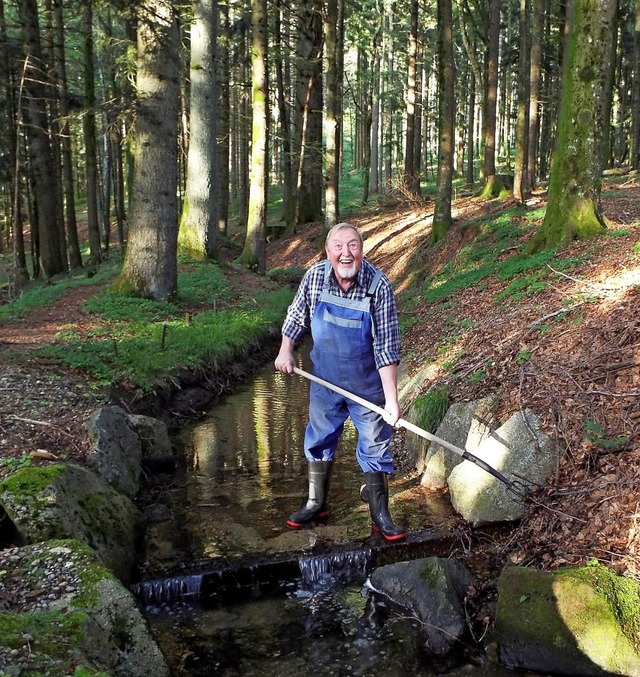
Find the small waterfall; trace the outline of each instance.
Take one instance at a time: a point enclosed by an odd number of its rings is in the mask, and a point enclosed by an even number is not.
[[[191,574],[193,575],[177,576],[164,579],[160,579],[145,581],[131,586],[132,592],[141,599],[144,604],[160,604],[199,598],[203,579],[203,574]]]
[[[347,581],[366,578],[371,560],[371,550],[367,548],[360,550],[341,552],[299,559],[300,572],[304,581],[311,584],[319,582],[323,578],[329,575]]]

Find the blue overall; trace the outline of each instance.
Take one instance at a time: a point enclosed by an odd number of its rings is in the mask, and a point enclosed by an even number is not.
[[[382,275],[380,271],[375,275],[364,300],[356,301],[329,293],[330,261],[326,262],[324,287],[311,319],[311,333],[314,341],[311,356],[315,375],[381,407],[386,403],[381,379],[374,360],[372,325],[370,310],[371,299]],[[358,433],[356,457],[363,472],[380,471],[393,474],[393,463],[389,448],[393,429],[379,414],[325,387],[312,382],[310,388],[309,422],[306,429],[304,445],[306,458],[311,461],[332,461],[346,420],[350,416]]]

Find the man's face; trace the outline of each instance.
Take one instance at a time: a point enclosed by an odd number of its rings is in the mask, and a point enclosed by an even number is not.
[[[359,238],[356,232],[350,228],[345,228],[338,231],[331,236],[327,244],[326,249],[327,256],[339,280],[354,280],[360,268],[363,256],[363,248]]]

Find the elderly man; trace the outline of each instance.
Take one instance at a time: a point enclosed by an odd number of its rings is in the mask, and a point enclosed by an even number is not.
[[[381,415],[321,385],[310,383],[309,421],[305,432],[304,449],[308,464],[309,493],[306,504],[287,519],[289,528],[299,528],[328,516],[327,497],[336,449],[346,418],[350,416],[358,433],[356,457],[366,479],[360,494],[369,504],[373,528],[390,541],[402,539],[407,533],[393,522],[388,510],[388,475],[393,474],[393,463],[389,448],[394,426],[400,417],[397,393],[397,365],[399,361],[399,332],[396,305],[392,285],[383,273],[364,258],[362,237],[353,225],[340,222],[329,231],[325,244],[327,259],[312,266],[303,278],[283,324],[281,346],[274,367],[284,373],[293,373],[295,363],[293,353],[295,343],[310,329],[313,342],[311,356],[315,375],[385,409],[386,416]]]

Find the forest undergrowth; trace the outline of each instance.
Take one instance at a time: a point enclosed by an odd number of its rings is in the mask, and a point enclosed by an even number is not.
[[[606,237],[575,243],[561,251],[528,256],[522,250],[544,218],[545,194],[535,194],[524,207],[509,200],[486,201],[467,196],[454,202],[455,223],[447,239],[437,247],[428,246],[433,206],[429,201],[375,206],[350,219],[364,233],[366,256],[389,275],[398,293],[403,339],[403,370],[410,374],[429,366],[428,375],[415,398],[434,388],[447,389],[450,403],[498,393],[500,421],[523,408],[531,408],[563,451],[556,476],[529,496],[525,520],[505,533],[478,528],[464,535],[466,549],[473,548],[489,570],[510,563],[550,568],[597,558],[625,575],[640,578],[640,499],[636,490],[640,482],[640,304],[640,177],[627,176],[608,181],[603,192],[604,211],[610,222]],[[83,463],[87,445],[84,423],[95,407],[108,400],[109,390],[94,377],[59,360],[69,334],[92,336],[101,331],[99,315],[87,312],[87,302],[107,286],[108,279],[91,279],[16,319],[0,321],[0,480],[21,465],[48,463],[59,459]],[[292,236],[268,243],[268,269],[281,271],[305,269],[318,258],[322,224],[308,224]],[[283,276],[273,275],[267,279],[229,265],[230,293],[261,299],[260,292],[275,290]],[[208,310],[205,298],[194,314]],[[231,246],[227,253],[231,259],[238,251]],[[43,345],[57,348],[52,352],[41,351]]]

